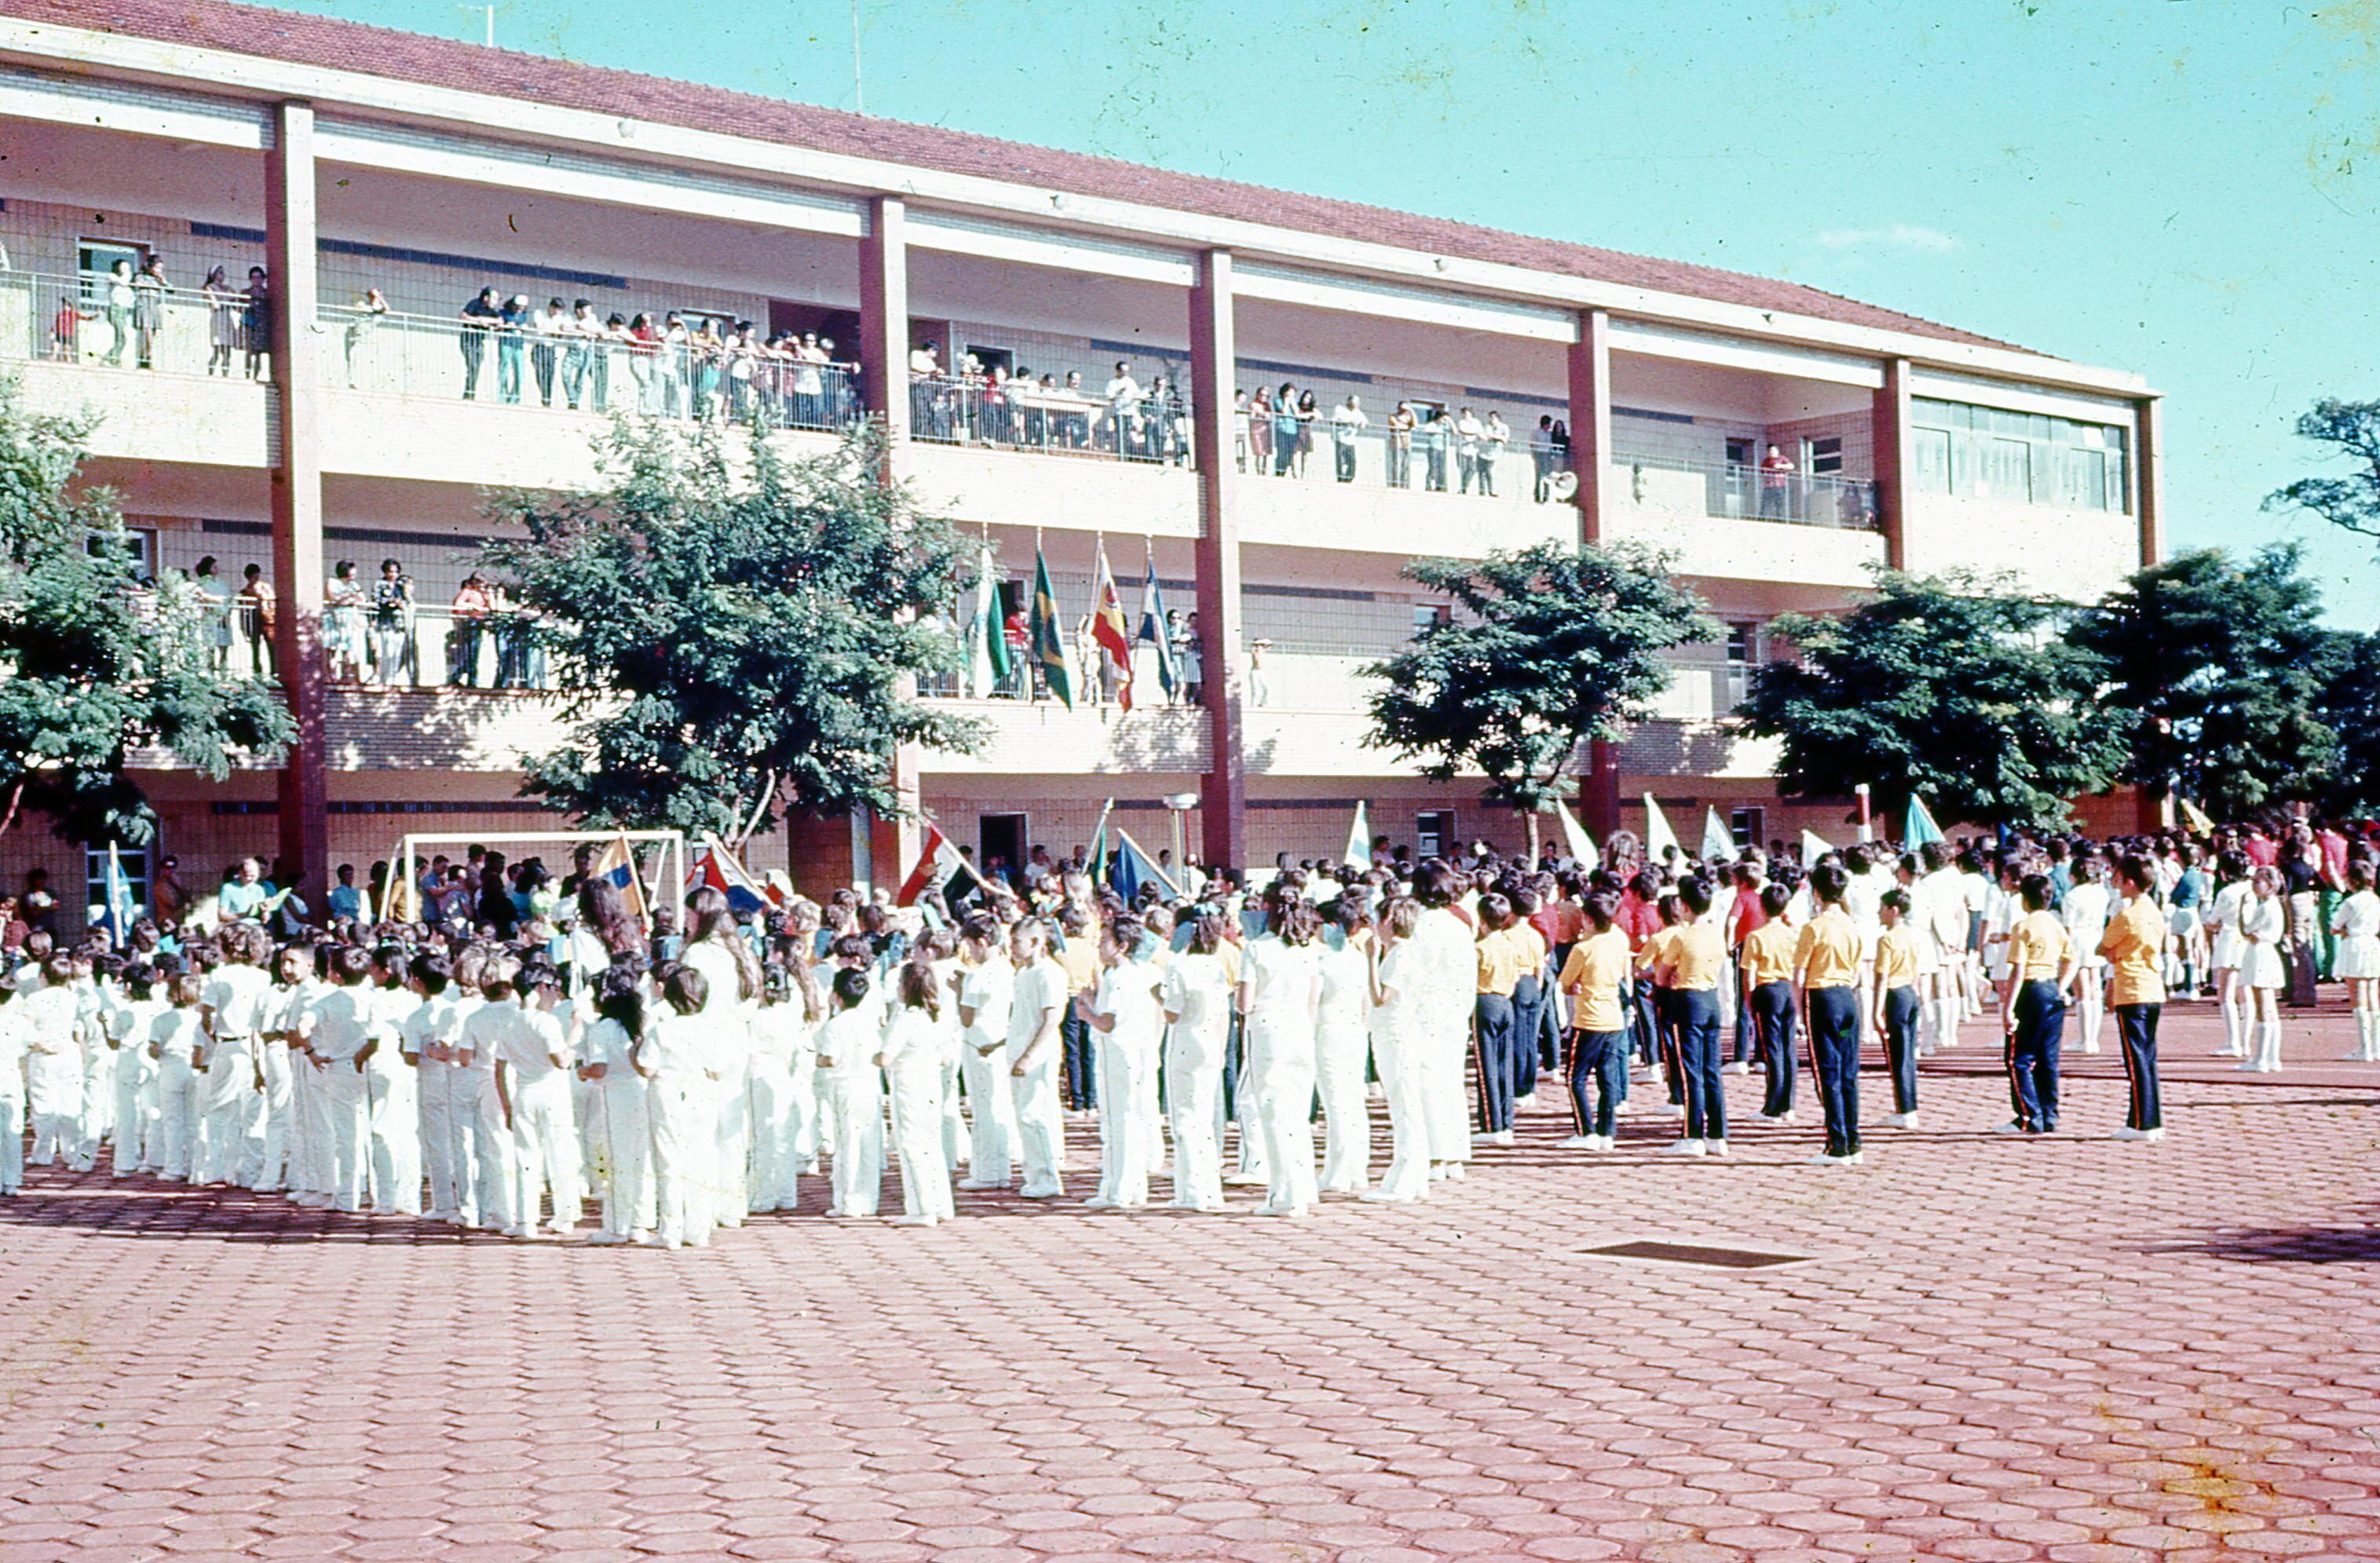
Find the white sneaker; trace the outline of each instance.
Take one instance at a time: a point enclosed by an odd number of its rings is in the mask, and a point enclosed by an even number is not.
[[[1706,1154],[1705,1142],[1698,1140],[1682,1139],[1661,1148],[1664,1155],[1701,1157]]]
[[[1722,1069],[1723,1073],[1730,1075],[1746,1075],[1750,1073],[1750,1064],[1741,1060],[1725,1064]]]
[[[1513,1131],[1507,1129],[1487,1135],[1488,1143],[1494,1146],[1509,1147],[1514,1145]]]
[[[955,1181],[953,1186],[960,1191],[978,1192],[1006,1189],[1009,1185],[1006,1181],[995,1181],[972,1178],[964,1178]]]
[[[2111,1138],[2118,1141],[2131,1143],[2145,1143],[2151,1140],[2153,1132],[2135,1129],[2125,1125],[2113,1132]]]
[[[1730,1154],[1728,1142],[1724,1139],[1712,1139],[1702,1142],[1707,1155],[1716,1157],[1727,1157]]]
[[[1660,1116],[1675,1119],[1683,1119],[1686,1115],[1685,1109],[1682,1103],[1663,1103]]]
[[[1805,1165],[1834,1167],[1856,1165],[1859,1158],[1856,1153],[1849,1156],[1839,1157],[1822,1152],[1805,1158]]]
[[[1886,1126],[1905,1129],[1916,1129],[1921,1127],[1919,1114],[1914,1111],[1905,1113],[1896,1113],[1888,1115],[1883,1121]]]
[[[1572,1149],[1595,1149],[1600,1146],[1600,1137],[1591,1134],[1569,1136],[1558,1142],[1555,1148]]]
[[[1798,1125],[1799,1121],[1797,1112],[1790,1110],[1779,1114],[1771,1114],[1764,1113],[1760,1115],[1763,1121],[1779,1127],[1792,1127]]]
[[[1045,1185],[1030,1185],[1020,1190],[1020,1196],[1026,1199],[1042,1200],[1062,1197],[1062,1184],[1052,1183]]]
[[[2145,1137],[2149,1143],[2159,1143],[2165,1138],[2166,1130],[2161,1126],[2145,1132]]]

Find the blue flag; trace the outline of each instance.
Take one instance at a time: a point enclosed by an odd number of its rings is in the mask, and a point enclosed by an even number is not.
[[[1115,830],[1116,842],[1111,861],[1110,880],[1118,894],[1129,904],[1135,902],[1143,886],[1155,885],[1170,899],[1181,899],[1180,888],[1122,828]]]

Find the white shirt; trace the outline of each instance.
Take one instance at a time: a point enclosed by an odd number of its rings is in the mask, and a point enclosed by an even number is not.
[[[300,1024],[300,1034],[313,1053],[333,1065],[349,1064],[367,1041],[371,997],[369,988],[341,986],[308,1009]]]
[[[1012,1053],[1022,1053],[1040,1033],[1046,1013],[1062,1010],[1068,999],[1068,983],[1063,968],[1044,953],[1026,967],[1017,970],[1013,989],[1007,1041]]]
[[[216,969],[203,992],[201,1004],[213,1012],[213,1035],[219,1039],[251,1038],[262,1032],[272,1002],[273,982],[270,975],[261,968],[239,963],[229,963]]]

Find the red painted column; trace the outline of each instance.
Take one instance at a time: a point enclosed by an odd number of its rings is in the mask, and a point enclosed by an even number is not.
[[[909,315],[905,201],[897,196],[879,196],[869,201],[860,251],[860,360],[865,410],[880,424],[885,442],[879,476],[887,483],[898,482],[905,466],[910,426],[908,385]],[[892,757],[893,786],[903,812],[898,817],[870,817],[865,831],[854,832],[852,878],[898,887],[917,857],[922,837],[916,821],[919,802],[919,750],[905,745]]]
[[[2143,568],[2159,563],[2165,554],[2164,491],[2162,466],[2162,397],[2147,396],[2136,400],[2136,426],[2132,461],[2132,491],[2138,527],[2139,562]]]
[[[1579,542],[1584,546],[1597,546],[1607,538],[1606,507],[1611,487],[1611,380],[1609,314],[1597,309],[1581,312],[1577,336],[1567,352],[1568,414]],[[1578,814],[1589,834],[1605,841],[1620,827],[1621,774],[1619,744],[1600,739],[1590,744],[1588,767],[1581,781]]]
[[[1884,382],[1873,396],[1872,440],[1878,516],[1885,539],[1887,564],[1894,570],[1907,570],[1906,521],[1912,474],[1910,365],[1907,359],[1894,358],[1884,363]]]
[[[1241,668],[1241,562],[1232,494],[1236,477],[1232,454],[1232,407],[1236,356],[1231,253],[1217,249],[1200,256],[1190,298],[1190,345],[1195,450],[1198,467],[1200,529],[1196,549],[1196,605],[1204,698],[1208,717],[1210,757],[1202,790],[1200,855],[1208,867],[1246,868],[1246,784],[1243,740],[1244,697]]]
[[[322,382],[318,353],[317,204],[313,111],[310,103],[285,102],[275,105],[266,166],[266,260],[271,290],[272,431],[277,451],[270,483],[273,572],[278,604],[273,640],[279,679],[298,731],[278,784],[278,852],[314,914],[325,915],[328,877],[327,782],[321,615],[324,582],[321,445]]]

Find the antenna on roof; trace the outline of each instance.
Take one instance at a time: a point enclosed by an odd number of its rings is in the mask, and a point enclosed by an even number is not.
[[[467,15],[483,14],[485,29],[485,45],[492,48],[495,46],[495,18],[499,6],[492,4],[466,4],[457,6],[457,9]]]
[[[860,0],[851,0],[852,42],[855,86],[855,112],[865,114],[861,62],[861,21]]]

